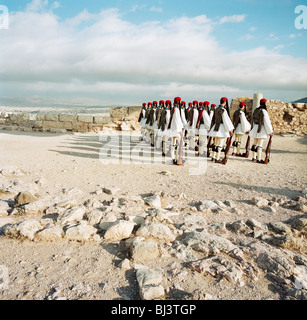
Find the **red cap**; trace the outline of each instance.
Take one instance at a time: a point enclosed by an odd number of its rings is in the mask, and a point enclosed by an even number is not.
[[[156,101],[152,101],[154,102],[152,103],[157,105],[159,103]]]
[[[244,102],[240,102],[240,106],[246,106],[246,103]]]
[[[192,102],[189,102],[188,105],[191,106],[193,105]]]
[[[267,100],[264,98],[260,100],[260,104],[266,104]]]
[[[170,104],[171,106],[172,102],[170,100],[166,100],[166,104]]]
[[[205,100],[204,105],[210,105],[210,102],[206,101]]]
[[[181,98],[179,97],[175,97],[174,99],[174,103],[180,102],[181,100]]]
[[[146,103],[143,103],[143,106],[146,106]]]
[[[186,105],[186,102],[185,101],[181,101],[182,106],[183,105]]]
[[[211,107],[216,107],[216,104],[211,104]]]
[[[226,97],[222,97],[220,101],[222,102],[220,103],[226,102],[224,101],[228,101],[228,99]]]
[[[152,102],[148,102],[148,105],[152,105]]]
[[[203,102],[199,102],[199,106],[203,106],[205,104]]]
[[[193,106],[195,104],[198,104],[198,101],[194,100],[193,102]]]
[[[160,104],[164,104],[164,101],[162,100],[159,101]]]

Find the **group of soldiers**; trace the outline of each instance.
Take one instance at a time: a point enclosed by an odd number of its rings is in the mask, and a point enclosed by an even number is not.
[[[163,101],[163,100],[144,103],[138,119],[141,129],[142,139],[158,150],[162,150],[162,157],[170,156],[174,165],[183,165],[182,154],[183,146],[188,146],[189,149],[195,151],[195,156],[211,158],[211,162],[226,164],[228,154],[231,145],[233,149],[232,156],[243,157],[247,158],[250,138],[253,138],[253,144],[251,148],[252,154],[252,162],[268,164],[267,156],[273,134],[273,130],[266,106],[267,99],[262,99],[259,106],[253,113],[250,125],[246,117],[246,106],[244,102],[240,103],[239,107],[234,113],[232,121],[230,118],[228,100],[226,97],[221,98],[219,107],[207,101],[203,102],[194,101],[187,104],[180,97],[176,97],[173,102],[170,100]],[[266,153],[266,158],[262,160],[262,151],[264,140],[270,137]],[[242,144],[244,135],[248,135],[247,142],[244,150]],[[170,139],[170,148],[168,143]]]

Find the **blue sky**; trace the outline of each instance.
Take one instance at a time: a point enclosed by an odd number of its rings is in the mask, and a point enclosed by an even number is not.
[[[0,30],[0,43],[4,49],[0,54],[0,106],[15,100],[31,103],[72,103],[90,105],[134,105],[160,98],[171,98],[175,95],[181,95],[186,101],[195,98],[217,102],[220,96],[252,96],[254,92],[262,92],[267,98],[291,101],[307,96],[307,29],[296,29],[294,22],[298,15],[294,11],[298,5],[307,5],[306,1],[286,0],[183,1],[165,0],[135,1],[123,0],[84,1],[60,0],[56,1],[38,0],[29,1],[16,0],[0,2],[8,7],[10,14],[9,30]]]

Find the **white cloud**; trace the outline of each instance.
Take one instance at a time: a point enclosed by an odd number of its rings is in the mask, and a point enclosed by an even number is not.
[[[56,9],[62,6],[60,4],[58,1],[56,1],[52,4],[51,9]]]
[[[46,8],[48,4],[48,0],[32,0],[32,2],[27,5],[26,10],[27,11],[32,12],[36,12],[40,11],[45,8]]]
[[[250,40],[254,38],[254,35],[248,34],[246,34],[242,36],[238,39],[244,41]]]
[[[160,7],[156,7],[154,6],[150,8],[150,11],[155,12],[162,13],[163,11],[164,10]]]
[[[43,2],[33,2],[33,11],[12,13],[9,31],[1,33],[2,50],[0,52],[0,96],[52,99],[74,103],[88,101],[98,104],[135,104],[141,100],[173,95],[185,95],[186,99],[195,97],[214,97],[218,99],[219,95],[227,93],[236,95],[248,91],[252,93],[256,90],[287,90],[306,92],[307,74],[300,71],[307,68],[307,60],[281,55],[276,46],[274,50],[268,50],[264,47],[242,52],[225,52],[213,35],[213,21],[205,15],[193,17],[179,17],[165,22],[151,21],[138,24],[124,20],[118,9],[103,10],[95,15],[85,10],[73,18],[62,22],[50,11],[36,12]]]
[[[220,24],[227,23],[239,23],[245,21],[246,15],[244,14],[240,15],[235,15],[222,17],[219,21]]]
[[[279,37],[274,34],[275,33],[270,33],[270,35],[265,39],[268,40],[275,41],[279,40]]]

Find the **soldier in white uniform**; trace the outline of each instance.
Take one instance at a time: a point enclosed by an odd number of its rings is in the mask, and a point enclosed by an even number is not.
[[[251,150],[253,152],[252,157],[252,162],[265,163],[262,159],[262,151],[264,140],[268,138],[269,136],[273,136],[273,130],[269,116],[267,110],[266,105],[267,99],[260,99],[260,105],[254,112],[252,118],[252,128],[249,134],[250,138],[254,138],[253,144]]]
[[[209,115],[210,116],[210,120],[212,121],[214,114],[214,113],[216,109],[216,104],[211,104]]]
[[[171,114],[170,122],[168,127],[169,131],[169,135],[171,138],[171,153],[172,163],[176,166],[179,158],[179,147],[181,139],[182,136],[183,138],[183,131],[184,127],[182,121],[180,113],[179,104],[180,106],[181,98],[177,96],[174,100],[174,105]]]
[[[164,101],[160,99],[159,104],[156,110],[156,114],[157,128],[155,135],[155,146],[157,150],[160,150],[162,141],[162,136],[159,135],[159,123],[161,118],[161,114],[164,109]]]
[[[145,113],[145,123],[144,127],[145,131],[144,139],[146,143],[150,143],[150,137],[149,124],[150,126],[149,121],[149,116],[151,112],[152,106],[152,102],[148,102],[147,107],[147,109]]]
[[[154,147],[155,138],[155,134],[158,128],[157,125],[156,113],[157,105],[158,104],[157,101],[153,101],[152,108],[151,108],[146,122],[147,128],[149,132],[149,139],[152,147]]]
[[[141,112],[140,113],[138,120],[139,124],[141,128],[141,139],[144,140],[145,140],[145,128],[146,120],[145,116],[147,107],[147,104],[145,103],[143,103]]]
[[[251,127],[250,123],[247,121],[246,116],[246,105],[244,102],[240,102],[239,108],[236,110],[233,116],[234,134],[233,148],[233,152],[232,155],[235,156],[239,156],[241,157],[245,155],[240,153],[240,149],[242,141],[244,134],[245,134],[250,131]]]
[[[188,114],[188,117],[186,126],[190,150],[196,151],[195,150],[196,146],[195,145],[195,137],[198,133],[198,131],[196,128],[198,117],[199,112],[198,111],[198,101],[194,100],[196,101],[193,101],[193,105]]]
[[[198,155],[201,156],[205,156],[206,154],[205,152],[207,141],[208,132],[210,129],[211,122],[210,117],[208,111],[208,104],[210,105],[209,103],[205,102],[199,109],[199,115],[196,127],[198,129],[199,137],[199,151]]]
[[[170,119],[171,107],[172,104],[170,100],[167,100],[163,109],[161,112],[160,117],[158,124],[158,132],[157,134],[159,143],[162,143],[162,156],[165,157],[167,152],[167,143],[169,138],[170,132],[168,128]]]
[[[215,111],[215,115],[213,125],[209,133],[209,136],[215,138],[215,141],[213,149],[213,155],[212,160],[213,162],[222,163],[222,159],[220,158],[221,152],[225,143],[226,139],[232,136],[234,127],[229,117],[227,110],[228,100],[226,97],[221,98],[219,107]]]

